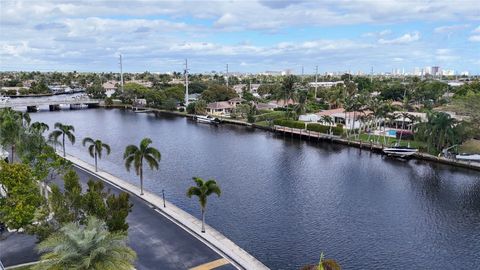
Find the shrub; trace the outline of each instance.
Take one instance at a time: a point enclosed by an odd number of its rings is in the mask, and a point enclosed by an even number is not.
[[[305,123],[300,121],[286,120],[280,119],[276,119],[275,121],[274,119],[274,124],[277,125],[293,128],[301,129],[305,129]]]
[[[333,135],[342,135],[344,131],[343,130],[343,125],[339,124],[337,124],[337,126],[332,128],[332,131]]]
[[[307,130],[323,133],[328,134],[330,129],[330,126],[329,126],[313,123],[307,125]]]
[[[285,117],[285,113],[281,111],[269,111],[268,113],[262,114],[256,116],[256,121],[260,122],[261,121],[271,120],[283,118]]]

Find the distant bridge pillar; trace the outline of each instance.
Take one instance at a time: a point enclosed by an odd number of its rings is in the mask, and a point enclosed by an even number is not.
[[[27,112],[37,112],[38,111],[37,106],[27,106]]]
[[[60,105],[56,104],[58,105],[49,105],[49,110],[52,111],[56,111],[60,110]]]

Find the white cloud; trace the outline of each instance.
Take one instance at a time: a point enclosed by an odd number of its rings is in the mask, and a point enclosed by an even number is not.
[[[456,25],[452,25],[436,27],[434,30],[435,33],[451,33],[465,29],[471,26],[468,24],[458,24]]]
[[[480,42],[480,35],[474,35],[470,36],[468,40],[472,42]]]
[[[420,40],[420,33],[417,31],[414,32],[405,34],[397,38],[391,39],[386,39],[382,38],[377,41],[381,44],[405,44]]]
[[[479,26],[473,30],[472,33],[480,33],[480,26]]]

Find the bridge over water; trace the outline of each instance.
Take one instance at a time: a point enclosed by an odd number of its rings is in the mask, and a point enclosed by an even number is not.
[[[0,102],[0,108],[24,108],[26,107],[28,111],[35,111],[41,106],[48,106],[50,110],[59,110],[61,105],[70,105],[70,108],[80,107],[78,106],[86,105],[89,107],[95,107],[100,104],[101,100],[97,99],[92,99],[84,97],[80,98],[55,99],[44,99],[40,98],[36,99],[24,99],[20,98],[16,99],[12,99],[5,101]]]

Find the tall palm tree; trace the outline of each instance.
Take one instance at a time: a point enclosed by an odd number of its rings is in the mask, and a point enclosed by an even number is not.
[[[31,124],[30,127],[32,130],[37,131],[41,133],[45,132],[45,131],[49,130],[49,125],[43,122],[35,122]]]
[[[281,95],[277,97],[277,100],[281,100],[283,97],[284,101],[284,105],[286,105],[287,113],[287,118],[289,118],[290,114],[288,104],[290,100],[295,100],[296,92],[295,86],[296,80],[295,76],[291,75],[284,77],[282,84],[282,88]]]
[[[187,191],[186,195],[190,198],[193,196],[197,196],[199,200],[201,208],[202,220],[202,228],[201,230],[203,234],[205,231],[205,217],[207,201],[208,196],[212,194],[217,194],[218,198],[221,194],[221,189],[217,184],[215,180],[211,179],[205,182],[202,178],[197,177],[193,177],[193,180],[196,184],[196,186],[191,186]]]
[[[52,131],[49,136],[49,141],[53,141],[57,142],[59,137],[62,136],[62,140],[63,154],[64,158],[66,156],[65,145],[65,137],[67,137],[69,141],[73,144],[75,143],[75,135],[73,134],[75,130],[73,125],[65,125],[61,123],[57,122],[56,124],[55,122],[54,128],[56,128],[56,130]]]
[[[90,137],[86,137],[82,142],[83,147],[84,146],[89,143],[88,149],[90,156],[94,158],[95,162],[95,171],[98,172],[97,162],[97,158],[101,159],[102,155],[102,150],[105,149],[108,155],[110,154],[111,150],[109,145],[104,143],[100,140],[94,140]]]
[[[76,269],[81,270],[112,269],[129,270],[133,269],[133,263],[136,257],[136,253],[126,245],[126,235],[122,233],[110,233],[107,228],[105,222],[93,217],[89,217],[86,225],[81,225],[74,223],[70,223],[61,228],[58,232],[52,235],[38,245],[37,248],[40,252],[47,252],[41,256],[42,261],[33,268],[35,269]]]
[[[141,195],[143,195],[143,163],[145,159],[151,170],[158,169],[161,157],[161,153],[157,149],[153,147],[148,147],[153,141],[149,138],[144,138],[140,143],[139,147],[132,145],[127,146],[125,150],[124,155],[125,164],[127,171],[130,171],[133,162],[136,173],[140,177],[141,191]]]
[[[11,147],[11,162],[13,163],[15,159],[15,150],[18,142],[19,144],[22,131],[29,127],[30,121],[30,117],[28,113],[17,112],[10,108],[0,110],[0,144],[6,147],[9,146]]]
[[[321,121],[324,123],[329,125],[330,126],[329,130],[329,134],[333,133],[332,132],[332,126],[334,123],[334,121],[332,117],[328,115],[322,115],[321,117]]]

